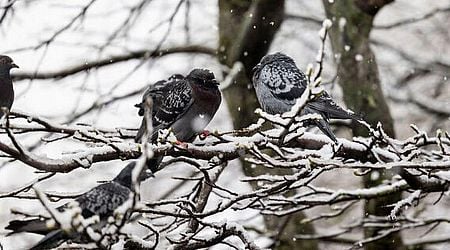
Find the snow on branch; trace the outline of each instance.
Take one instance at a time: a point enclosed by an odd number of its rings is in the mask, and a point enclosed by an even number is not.
[[[320,77],[322,71],[326,36],[331,24],[330,20],[325,20],[319,33],[321,44],[316,60],[316,67],[308,71],[309,84],[290,112],[280,115],[272,115],[257,109],[259,119],[245,128],[228,131],[216,131],[198,139],[192,143],[178,144],[170,131],[164,131],[157,144],[150,144],[145,134],[140,143],[133,142],[136,129],[118,128],[101,128],[85,124],[64,125],[45,118],[21,112],[7,112],[5,123],[0,125],[0,145],[1,156],[19,161],[30,167],[43,172],[38,178],[12,190],[0,193],[0,199],[38,199],[49,213],[54,224],[65,230],[87,235],[87,242],[95,243],[98,248],[109,248],[114,245],[136,249],[149,249],[169,247],[176,249],[191,249],[206,248],[219,244],[236,248],[261,249],[255,242],[257,237],[270,235],[252,233],[238,221],[218,219],[227,217],[228,213],[255,213],[259,215],[271,215],[284,218],[300,211],[320,211],[309,218],[305,218],[301,223],[337,218],[352,209],[362,201],[385,197],[397,192],[404,192],[405,198],[388,206],[391,210],[391,217],[356,217],[354,222],[333,233],[317,231],[317,235],[296,235],[295,240],[336,239],[354,231],[360,232],[367,227],[381,229],[378,234],[370,238],[359,238],[349,242],[356,248],[402,230],[417,229],[449,222],[450,218],[432,218],[420,217],[410,218],[406,208],[421,202],[428,194],[448,194],[450,175],[450,137],[446,131],[439,131],[433,136],[412,125],[414,135],[403,140],[391,138],[384,132],[381,124],[370,131],[370,136],[366,138],[338,139],[339,145],[333,144],[328,137],[308,132],[304,125],[308,120],[323,119],[315,114],[300,115],[307,102],[321,94]],[[55,173],[71,171],[78,168],[90,168],[94,163],[118,160],[138,159],[132,174],[132,185],[129,199],[116,209],[100,230],[91,226],[98,222],[96,217],[87,220],[82,217],[77,204],[65,212],[54,209],[48,197],[60,199],[73,198],[78,195],[53,194],[36,188],[37,184],[53,177]],[[194,172],[188,176],[182,171],[171,177],[190,187],[179,192],[176,188],[153,201],[140,201],[139,174],[145,169],[148,159],[162,156],[166,158],[157,171],[175,163],[192,168]],[[16,75],[16,79],[38,79],[61,78],[80,72],[134,59],[145,59],[176,53],[194,53],[215,54],[214,50],[199,46],[190,46],[161,49],[162,39],[156,49],[131,52],[48,73],[26,73]],[[228,162],[243,158],[247,163],[267,169],[291,170],[285,174],[275,175],[266,173],[238,180],[256,187],[251,191],[235,190],[219,182],[222,173],[228,170]],[[342,170],[357,177],[368,176],[375,179],[380,170],[393,170],[396,174],[377,186],[368,188],[334,188],[319,185],[318,180],[327,173],[342,174]],[[57,134],[57,139],[42,139],[50,144],[56,141],[75,141],[84,146],[74,152],[55,152],[52,157],[32,152],[22,140],[24,135],[39,135],[39,133]],[[236,63],[229,72],[223,86],[228,87],[242,68],[242,64]],[[126,232],[126,225],[136,222],[147,233],[141,237]],[[148,126],[145,133],[150,135],[153,130],[150,117],[152,102],[147,105],[145,117]],[[434,106],[420,96],[416,96],[415,100],[437,111],[444,109]],[[133,92],[100,103],[137,94]],[[142,8],[146,1],[140,1],[135,8]],[[184,1],[180,0],[171,20]],[[79,115],[95,108],[98,102]],[[28,193],[33,186],[36,194]],[[90,9],[88,4],[82,12]]]
[[[235,222],[217,222],[211,223],[211,219],[229,212],[257,211],[261,214],[282,217],[319,207],[329,207],[335,209],[306,219],[303,223],[338,217],[351,209],[360,201],[383,197],[399,191],[412,192],[407,197],[391,206],[392,212],[390,218],[375,218],[371,223],[364,219],[348,228],[332,234],[304,236],[299,234],[297,239],[333,239],[365,227],[379,227],[379,223],[391,226],[374,237],[357,240],[356,246],[363,245],[398,231],[416,227],[421,228],[424,223],[412,222],[404,219],[407,206],[413,205],[413,201],[421,202],[422,198],[431,193],[448,192],[450,177],[450,139],[447,132],[439,131],[434,135],[430,135],[413,125],[411,127],[415,134],[404,141],[388,137],[381,126],[371,130],[371,136],[366,138],[340,139],[337,147],[325,136],[307,132],[303,125],[304,120],[319,118],[312,115],[298,115],[298,109],[283,115],[272,115],[259,111],[260,118],[246,128],[229,131],[216,131],[191,143],[179,146],[175,140],[162,135],[158,144],[150,144],[144,139],[142,144],[131,141],[137,131],[131,129],[115,128],[97,128],[86,124],[64,125],[42,118],[14,111],[0,129],[10,136],[0,138],[0,150],[6,155],[40,171],[49,172],[35,180],[20,187],[0,194],[0,199],[6,198],[11,199],[18,198],[39,199],[49,212],[55,223],[61,227],[86,234],[97,247],[106,247],[119,242],[144,249],[150,249],[160,244],[161,235],[176,235],[166,239],[174,248],[187,249],[224,244],[228,245],[236,239],[248,249],[259,249],[251,233]],[[96,222],[72,214],[66,216],[54,210],[43,192],[37,191],[35,196],[28,194],[31,186],[53,177],[55,172],[68,172],[77,168],[90,168],[94,163],[120,159],[138,159],[137,172],[133,172],[133,190],[128,201],[115,212],[116,216],[103,227],[103,231],[96,231],[90,226]],[[138,172],[142,171],[148,157],[171,156],[162,166],[179,163],[193,167],[195,173],[190,176],[173,177],[191,184],[193,188],[172,198],[167,198],[139,203],[139,188],[135,179]],[[228,162],[243,157],[248,163],[265,167],[292,170],[291,174],[279,175],[264,174],[240,180],[254,184],[257,188],[249,193],[219,185],[218,180],[222,172],[226,171]],[[313,182],[326,172],[341,171],[345,169],[353,172],[355,176],[372,175],[380,170],[393,169],[398,175],[376,187],[353,189],[335,189],[318,186]],[[75,140],[87,146],[74,152],[62,152],[54,158],[29,152],[21,140],[21,135],[45,132],[60,135],[58,141]],[[126,225],[135,220],[148,231],[148,236],[141,238],[123,231]],[[295,105],[299,110],[318,90],[310,85],[310,91]],[[49,196],[61,199],[65,195],[53,195]],[[213,202],[212,197],[220,197],[219,202]],[[147,132],[152,129],[149,119]],[[68,194],[65,198],[74,198]]]

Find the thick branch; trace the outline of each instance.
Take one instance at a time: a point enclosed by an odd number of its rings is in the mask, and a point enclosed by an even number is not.
[[[141,59],[156,58],[176,53],[194,53],[210,55],[215,55],[217,50],[199,45],[190,45],[188,46],[182,46],[163,49],[158,50],[154,51],[148,50],[140,50],[132,52],[125,54],[112,56],[101,60],[88,62],[73,66],[59,71],[53,72],[34,73],[32,72],[19,73],[13,74],[13,80],[34,79],[57,79],[62,78],[82,72],[100,68],[106,66],[134,59]]]

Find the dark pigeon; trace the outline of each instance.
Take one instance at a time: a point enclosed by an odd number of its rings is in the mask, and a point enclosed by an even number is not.
[[[278,52],[273,54],[267,55],[262,58],[259,64],[254,67],[253,72],[253,83],[257,96],[259,102],[263,110],[271,114],[281,114],[285,112],[290,111],[292,107],[301,96],[305,90],[308,82],[306,75],[298,69],[293,59],[286,55]],[[321,115],[323,119],[313,121],[313,125],[315,125],[334,142],[338,142],[329,125],[329,119],[353,119],[357,120],[361,119],[354,114],[342,108],[335,103],[327,92],[324,91],[319,97],[307,103],[301,114],[316,113]]]
[[[12,81],[10,73],[11,68],[19,68],[13,61],[10,57],[4,55],[0,55],[0,118],[2,118],[4,114],[4,113],[1,108],[4,107],[8,108],[10,110],[12,106],[14,99],[14,93]]]
[[[85,219],[97,215],[100,217],[100,222],[96,227],[100,228],[106,224],[108,217],[113,215],[115,209],[116,209],[129,199],[132,188],[132,172],[137,162],[131,162],[110,182],[104,183],[88,191],[75,199],[78,203],[81,210],[81,214]],[[45,237],[36,244],[32,249],[43,249],[54,248],[68,240],[80,243],[87,243],[84,236],[74,232],[65,232],[57,227],[56,223],[48,223],[49,219],[38,218],[40,219],[12,220],[5,229],[14,231],[8,235],[22,232],[26,232],[45,235]],[[146,171],[142,171],[139,177],[139,182],[153,176],[152,174]],[[62,212],[67,209],[70,203],[67,203],[57,208],[58,212]]]
[[[144,115],[144,103],[147,98],[152,98],[153,105],[152,110],[153,133],[148,137],[149,141],[155,143],[160,129],[166,129],[171,128],[178,140],[184,142],[192,142],[198,134],[204,130],[214,116],[221,102],[221,94],[218,88],[218,83],[214,75],[211,71],[203,69],[194,69],[185,77],[179,74],[171,76],[168,80],[163,80],[149,86],[144,94],[142,103],[136,105],[139,109],[139,115]],[[144,118],[134,141],[141,142],[143,136],[147,126]],[[150,159],[147,166],[153,171],[157,171],[159,164],[163,158],[159,157],[154,159]]]

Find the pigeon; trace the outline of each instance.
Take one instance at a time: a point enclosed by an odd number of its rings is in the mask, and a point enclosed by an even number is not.
[[[307,86],[308,82],[306,75],[298,68],[292,58],[282,53],[278,52],[277,53],[266,55],[261,60],[253,69],[253,75],[252,80],[260,106],[266,112],[272,114],[281,114],[291,110],[297,99],[301,97]],[[361,120],[358,116],[349,111],[342,108],[335,103],[327,92],[323,91],[321,95],[315,99],[308,102],[302,112],[304,114],[315,113],[321,115],[323,119],[312,121],[312,125],[316,125],[323,133],[336,143],[337,141],[336,137],[331,130],[329,123],[329,119],[348,119]]]
[[[13,68],[19,68],[13,61],[10,57],[4,55],[0,55],[0,118],[4,117],[4,113],[1,108],[4,107],[10,109],[11,109],[14,99],[14,93],[10,71]]]
[[[86,219],[96,215],[100,217],[100,223],[94,227],[100,228],[106,224],[108,218],[114,214],[114,210],[120,206],[129,199],[132,188],[132,171],[136,165],[136,162],[130,162],[112,181],[101,184],[81,195],[75,199],[81,209],[81,215]],[[86,237],[77,232],[66,232],[58,227],[56,223],[51,223],[51,219],[46,219],[42,218],[36,218],[21,220],[14,220],[8,223],[10,224],[4,229],[13,230],[9,235],[22,232],[26,232],[45,235],[46,236],[30,249],[42,249],[55,248],[64,242],[69,240],[80,243],[87,243]],[[143,181],[148,178],[154,175],[146,171],[142,171],[138,179],[139,182]],[[57,208],[57,211],[63,212],[70,206],[70,202]]]
[[[138,115],[143,116],[145,107],[145,100],[151,97],[153,104],[151,116],[153,128],[153,132],[149,136],[148,142],[155,143],[158,137],[158,131],[162,129],[167,129],[171,128],[178,141],[185,142],[192,142],[198,134],[204,130],[214,116],[221,102],[222,97],[218,87],[219,84],[214,75],[211,71],[204,69],[194,69],[185,77],[179,74],[173,75],[168,79],[159,81],[154,84],[149,86],[145,92],[141,104],[134,105],[139,108]],[[157,171],[162,158],[157,157],[149,160],[147,164],[151,171]],[[136,142],[141,142],[147,126],[144,118],[135,139]]]

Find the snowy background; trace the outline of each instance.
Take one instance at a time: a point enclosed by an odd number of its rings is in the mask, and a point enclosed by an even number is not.
[[[44,43],[58,30],[65,26],[89,1],[32,0],[15,2],[13,16],[7,16],[0,26],[0,54],[7,54],[21,67],[13,73],[31,72],[53,72],[73,66],[130,51],[155,48],[168,31],[167,37],[162,43],[161,48],[193,44],[216,48],[218,37],[218,10],[217,1],[191,0],[191,11],[186,20],[185,5],[181,6],[171,25],[167,21],[175,10],[178,1],[153,0],[147,3],[142,15],[136,14],[129,20],[129,12],[141,1],[95,1],[83,18],[77,21],[48,44]],[[433,96],[434,85],[442,84],[439,94],[432,98],[448,108],[450,104],[450,89],[447,72],[416,79],[404,87],[398,81],[416,65],[428,66],[436,62],[450,64],[449,1],[396,0],[377,15],[374,29],[371,35],[385,93],[388,98],[398,138],[406,138],[414,133],[408,126],[412,123],[430,133],[438,128],[450,130],[450,118],[435,115],[407,100],[407,89],[428,96]],[[146,61],[130,60],[60,79],[48,80],[22,80],[14,82],[16,97],[13,109],[29,113],[61,123],[71,122],[92,124],[97,127],[113,127],[138,128],[141,119],[133,105],[141,100],[140,94],[116,101],[77,117],[91,106],[143,88],[147,85],[176,73],[186,73],[197,66],[211,69],[219,79],[223,78],[220,65],[215,58],[208,55],[181,54],[177,53]],[[321,24],[288,18],[283,24],[272,45],[270,52],[281,51],[293,57],[300,68],[305,69],[307,64],[313,62],[320,44],[317,34]],[[78,169],[66,174],[60,174],[39,184],[40,189],[62,193],[81,193],[97,185],[97,181],[111,179],[126,163],[119,161],[94,164],[90,169]],[[3,229],[9,220],[20,217],[10,214],[11,208],[32,213],[44,212],[37,200],[0,198],[0,242],[5,249],[22,249],[39,240],[40,236],[21,234],[10,237],[3,237],[8,232]],[[189,176],[194,170],[181,164],[169,167],[158,173],[156,178],[142,183],[143,201],[159,200],[180,181],[172,180],[172,176]],[[36,171],[20,162],[10,162],[4,158],[0,158],[0,193],[8,192],[33,180],[37,176]],[[33,152],[55,158],[66,152],[72,152],[81,146],[78,142],[50,143],[39,142],[42,137],[49,137],[45,132],[32,135],[18,135],[18,139],[26,146],[38,145]],[[303,1],[287,0],[287,14],[306,16],[319,20],[324,19],[324,12],[321,1]],[[220,185],[239,192],[251,191],[251,187],[245,183],[236,181],[244,176],[238,162],[232,161],[219,180]],[[324,175],[314,184],[331,188],[350,188],[360,186],[360,181],[349,172],[342,171],[336,179],[336,172],[331,175]],[[231,221],[262,228],[263,222],[261,217],[251,210],[243,216],[228,212],[220,215]],[[225,102],[209,126],[210,129],[227,130],[232,128]],[[393,28],[382,27],[404,20],[418,18],[437,9],[448,9],[422,21]],[[323,77],[326,81],[334,76],[334,65],[328,43]],[[442,203],[427,210],[427,213],[446,214],[450,200],[446,195]],[[335,223],[331,220],[317,223],[318,230],[328,228],[332,230]],[[439,226],[432,234],[450,234],[450,226]],[[337,84],[331,93],[339,100],[341,94]],[[450,244],[433,245],[433,249],[447,249]],[[353,214],[349,213],[339,219],[351,222]],[[341,129],[339,136],[349,136],[347,129]],[[186,186],[169,195],[171,197],[190,187]],[[265,238],[255,240],[262,246],[268,242]],[[116,38],[109,37],[125,24],[125,28],[118,31]],[[0,140],[9,140],[3,133]],[[436,197],[429,197],[431,204]],[[415,237],[413,233],[405,239]],[[0,1],[3,6],[7,1]],[[320,212],[312,209],[311,213]]]

